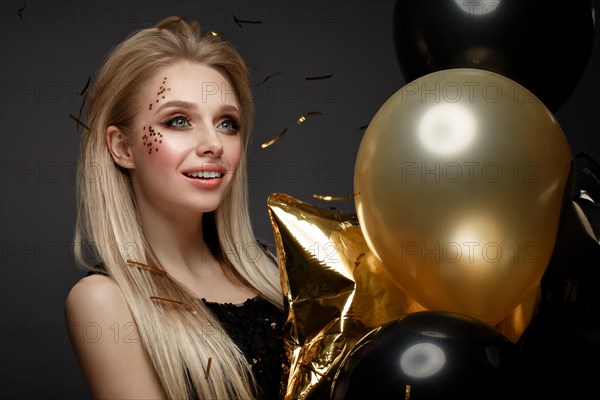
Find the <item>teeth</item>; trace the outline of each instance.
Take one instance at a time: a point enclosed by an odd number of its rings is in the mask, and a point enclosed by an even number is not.
[[[215,178],[219,178],[223,175],[219,172],[215,172],[199,171],[198,172],[186,173],[184,174],[189,177],[207,179]]]

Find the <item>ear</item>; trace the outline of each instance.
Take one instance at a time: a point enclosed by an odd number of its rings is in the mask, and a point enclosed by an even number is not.
[[[125,135],[118,127],[112,125],[107,128],[105,135],[105,140],[110,153],[115,163],[120,166],[127,169],[135,169],[135,160],[132,152]]]

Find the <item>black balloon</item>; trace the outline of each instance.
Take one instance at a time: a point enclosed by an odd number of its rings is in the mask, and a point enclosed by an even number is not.
[[[478,320],[458,314],[445,312],[424,311],[410,314],[383,325],[365,336],[348,354],[337,373],[332,388],[332,400],[373,399],[472,399],[522,399],[523,367],[520,353],[517,346],[492,327]]]
[[[565,103],[579,82],[589,61],[594,39],[594,9],[590,0],[478,0],[396,0],[393,21],[395,49],[402,73],[408,82],[435,71],[453,68],[478,68],[500,73],[524,86],[532,92],[554,113]]]
[[[554,250],[546,271],[541,281],[542,296],[537,312],[518,342],[526,368],[526,379],[535,398],[554,398],[575,399],[600,398],[600,387],[598,383],[600,372],[600,246],[598,239],[600,227],[600,164],[587,153],[580,153],[574,159],[567,188]]]

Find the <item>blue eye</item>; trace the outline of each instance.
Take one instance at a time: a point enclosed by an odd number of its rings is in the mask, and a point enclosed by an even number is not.
[[[167,127],[180,128],[186,128],[191,126],[190,122],[188,118],[182,115],[178,115],[164,122],[164,123]]]
[[[225,119],[225,120],[221,122],[218,126],[219,129],[223,129],[223,130],[232,132],[236,132],[240,130],[240,126],[235,120],[231,119]]]

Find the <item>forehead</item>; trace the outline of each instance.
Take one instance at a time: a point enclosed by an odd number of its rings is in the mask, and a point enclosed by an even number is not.
[[[231,84],[220,72],[213,68],[202,64],[189,61],[181,61],[176,63],[160,68],[150,79],[143,92],[143,96],[149,100],[157,99],[158,100],[175,98],[186,101],[205,103],[214,102],[237,105],[237,97]]]

